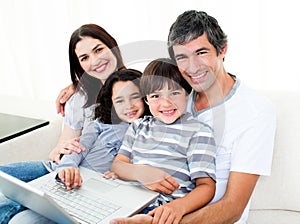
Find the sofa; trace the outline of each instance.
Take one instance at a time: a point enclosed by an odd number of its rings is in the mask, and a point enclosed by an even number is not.
[[[248,223],[253,224],[296,224],[300,223],[300,191],[297,184],[300,184],[300,143],[296,140],[300,139],[300,117],[298,114],[300,111],[300,92],[290,92],[264,91],[263,94],[267,96],[275,105],[277,110],[277,129],[275,139],[275,143],[271,176],[260,178],[253,194]],[[0,164],[19,161],[36,160],[46,159],[49,152],[57,143],[62,126],[62,117],[56,114],[54,102],[50,102],[27,100],[18,98],[4,97],[0,97],[2,105],[11,105],[3,108],[0,112],[8,113],[45,119],[50,121],[50,124],[24,135],[0,144]],[[9,102],[18,102],[12,106]]]

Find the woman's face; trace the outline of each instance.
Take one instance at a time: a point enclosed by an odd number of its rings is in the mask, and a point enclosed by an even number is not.
[[[117,116],[123,121],[128,123],[132,123],[135,120],[142,116],[144,112],[144,104],[140,94],[139,88],[131,81],[118,81],[113,85],[112,92],[112,100]]]
[[[103,43],[99,40],[91,37],[85,37],[76,44],[75,52],[78,58],[80,64],[84,71],[90,75],[101,80],[103,84],[107,78],[116,70],[117,66],[117,59],[109,48]]]

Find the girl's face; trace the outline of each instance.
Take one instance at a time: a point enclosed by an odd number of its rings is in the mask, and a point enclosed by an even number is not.
[[[103,43],[99,40],[91,37],[85,37],[76,44],[75,52],[78,58],[80,64],[84,71],[90,75],[101,80],[103,84],[107,78],[116,70],[117,64],[117,59],[108,47]]]
[[[186,107],[186,104],[188,96],[183,88],[177,89],[169,89],[167,83],[163,88],[147,95],[147,100],[151,114],[158,119],[166,124],[170,124],[174,122],[180,117],[182,116],[185,111]]]
[[[131,81],[119,81],[113,84],[112,93],[112,100],[117,116],[123,121],[128,123],[132,123],[135,120],[142,116],[144,112],[144,104],[140,94],[139,88]]]

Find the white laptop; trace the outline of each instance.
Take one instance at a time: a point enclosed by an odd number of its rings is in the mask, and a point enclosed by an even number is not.
[[[137,213],[157,199],[158,193],[134,185],[120,180],[105,180],[100,173],[81,167],[80,170],[83,181],[82,186],[68,192],[63,185],[55,180],[55,172],[46,175],[28,183],[23,182],[5,173],[0,171],[0,190],[5,196],[58,223],[66,224],[71,223],[95,223],[106,224],[112,219],[120,217],[127,217]]]

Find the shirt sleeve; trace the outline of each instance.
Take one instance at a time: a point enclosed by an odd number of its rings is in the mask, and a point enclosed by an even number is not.
[[[271,113],[260,113],[255,119],[251,121],[251,125],[239,136],[239,140],[234,144],[233,149],[232,158],[231,171],[243,172],[261,175],[270,175],[271,170],[274,140],[276,125],[276,117],[275,113],[269,112]]]
[[[65,114],[64,123],[69,127],[74,130],[81,130],[83,127],[85,118],[84,114],[84,110],[83,106],[85,103],[85,98],[83,94],[79,92],[76,92],[76,93],[72,95],[70,99],[66,102],[65,109]]]
[[[122,144],[118,153],[126,156],[131,159],[132,159],[132,150],[135,139],[137,126],[137,122],[140,120],[138,119],[129,126],[125,134]]]
[[[188,164],[190,171],[190,175],[192,180],[197,178],[204,177],[210,177],[216,181],[216,167],[215,163],[216,157],[216,146],[214,138],[211,129],[205,127],[201,127],[199,131],[195,132],[190,141],[189,147],[187,153],[187,158]]]

